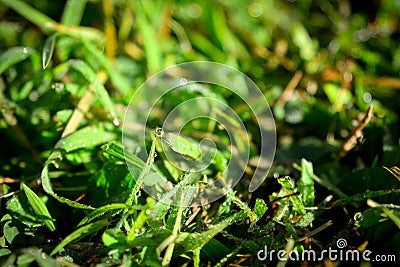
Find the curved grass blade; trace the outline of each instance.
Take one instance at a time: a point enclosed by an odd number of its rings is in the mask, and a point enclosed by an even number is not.
[[[103,215],[107,212],[112,211],[114,211],[112,215],[110,216],[113,216],[117,214],[121,211],[126,208],[129,208],[125,203],[111,203],[113,204],[106,205],[99,208],[98,208],[90,213],[84,218],[79,222],[78,227],[86,224]],[[138,208],[134,206],[133,206],[131,208]]]
[[[72,207],[82,209],[94,209],[93,207],[85,205],[75,201],[66,198],[58,195],[54,192],[52,187],[51,184],[48,172],[48,165],[46,165],[43,169],[41,175],[42,186],[45,192],[53,197],[59,201],[59,202],[64,203]]]
[[[84,226],[80,228],[79,228],[63,239],[53,250],[50,254],[50,256],[51,256],[55,255],[58,251],[67,245],[73,242],[75,242],[85,237],[98,231],[109,224],[108,220],[100,220],[102,221],[97,221]]]
[[[76,150],[96,146],[110,141],[114,139],[115,135],[112,133],[105,131],[103,127],[100,125],[96,127],[86,127],[79,130],[59,140],[55,146],[54,151],[50,155],[42,171],[41,175],[42,185],[45,192],[49,194],[55,198],[59,201],[73,207],[83,209],[94,209],[94,208],[66,198],[59,196],[53,191],[50,180],[48,166],[51,164],[58,166],[58,161],[62,160],[63,156],[63,153],[69,153]]]
[[[101,83],[98,79],[95,72],[84,62],[80,60],[70,60],[69,65],[74,69],[81,73],[85,78],[89,82],[94,86],[99,101],[103,106],[107,110],[111,113],[110,114],[114,120],[113,122],[118,126],[118,118],[120,117],[116,110],[112,101],[105,87]]]
[[[111,142],[102,146],[101,148],[103,152],[116,158],[122,161],[127,161],[127,163],[132,165],[140,169],[141,171],[145,166],[145,162],[135,155],[133,154],[128,153],[124,154],[123,148],[115,142]]]
[[[47,228],[51,231],[55,231],[57,229],[56,228],[52,220],[53,220],[46,206],[42,201],[29,187],[24,184],[22,184],[23,189],[26,195],[28,200],[34,211],[38,216],[45,218],[45,224]]]
[[[7,69],[13,65],[14,65],[22,61],[23,61],[29,57],[31,57],[31,59],[34,69],[36,68],[38,64],[38,60],[36,52],[34,49],[27,47],[14,47],[9,49],[2,54],[0,56],[0,74],[1,74]]]
[[[49,64],[53,54],[56,40],[58,33],[53,33],[45,41],[42,53],[42,65],[43,69],[46,69]]]

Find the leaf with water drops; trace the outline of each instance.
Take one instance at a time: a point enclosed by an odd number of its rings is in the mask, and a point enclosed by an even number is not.
[[[106,143],[112,141],[116,137],[114,133],[109,132],[105,130],[102,124],[94,126],[88,126],[81,129],[59,140],[55,146],[55,149],[64,151],[65,153],[69,153],[76,150],[81,149],[92,147]]]
[[[282,186],[285,191],[286,195],[291,195],[289,198],[293,205],[295,211],[298,212],[299,215],[305,215],[306,213],[305,208],[301,200],[298,195],[295,194],[295,189],[291,183],[289,177],[285,177],[283,178],[276,179]]]
[[[164,133],[162,138],[168,145],[172,150],[178,153],[189,157],[193,159],[197,159],[200,158],[201,154],[201,149],[200,151],[199,145],[192,141],[179,135],[178,135],[171,133]]]
[[[113,203],[98,208],[90,213],[84,218],[82,219],[78,225],[78,227],[86,224],[101,216],[102,216],[108,212],[109,212],[113,211],[109,217],[114,216],[124,209],[129,207],[124,203]],[[130,207],[135,209],[135,206]]]

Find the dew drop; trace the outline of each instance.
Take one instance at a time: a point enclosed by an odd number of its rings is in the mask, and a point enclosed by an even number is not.
[[[113,124],[116,126],[119,126],[120,124],[119,120],[117,120],[119,119],[115,117],[113,120]]]
[[[363,214],[361,212],[357,212],[354,216],[354,220],[357,222],[360,222],[363,218]]]
[[[164,133],[162,129],[163,128],[157,127],[155,131],[156,136],[158,137],[162,137],[163,133]]]
[[[252,3],[248,8],[248,12],[250,16],[255,17],[257,17],[261,16],[263,12],[263,8],[261,4],[257,3]]]
[[[279,178],[279,173],[274,173],[273,176],[276,180],[277,179]]]
[[[180,82],[181,85],[186,85],[187,83],[187,79],[185,78],[181,78],[179,82]]]
[[[370,93],[366,92],[365,94],[364,92],[363,99],[366,103],[370,103],[372,100],[372,95]]]

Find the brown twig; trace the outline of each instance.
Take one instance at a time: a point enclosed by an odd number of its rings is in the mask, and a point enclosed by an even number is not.
[[[281,106],[285,104],[288,100],[290,96],[291,95],[303,76],[303,72],[299,70],[297,71],[296,71],[294,75],[284,90],[282,94],[278,100],[277,99],[276,105],[280,105]]]
[[[361,135],[362,130],[365,128],[372,118],[373,114],[373,107],[374,106],[370,105],[367,111],[359,122],[358,126],[353,130],[342,144],[341,149],[337,156],[335,160],[336,162],[338,161],[345,156],[347,152],[354,148],[354,147],[357,143],[357,140]]]
[[[65,128],[62,134],[62,138],[68,135],[76,130],[83,119],[85,115],[89,109],[92,103],[94,96],[95,90],[92,84],[90,84],[88,88],[83,95],[74,111]],[[101,83],[105,83],[104,82],[107,78],[105,72],[99,72],[97,76]]]

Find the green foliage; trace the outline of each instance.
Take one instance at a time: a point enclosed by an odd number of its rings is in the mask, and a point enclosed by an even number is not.
[[[400,164],[399,97],[400,90],[399,5],[395,0],[380,1],[376,7],[360,6],[354,1],[192,1],[186,0],[154,1],[62,1],[0,0],[0,137],[3,142],[0,157],[0,266],[238,266],[285,265],[276,258],[271,262],[259,262],[256,254],[266,246],[270,249],[292,248],[299,251],[309,247],[317,250],[335,245],[338,238],[346,238],[349,247],[400,256],[399,168]],[[274,112],[278,135],[277,149],[274,163],[264,183],[256,192],[248,193],[248,186],[255,166],[264,164],[258,157],[261,143],[257,122],[243,99],[216,85],[182,86],[177,94],[165,94],[149,119],[145,139],[136,138],[138,125],[125,125],[132,133],[132,151],[123,151],[122,121],[132,95],[147,78],[167,67],[179,63],[199,60],[217,61],[236,68],[248,75],[259,87]],[[238,127],[234,134],[238,152],[232,151],[225,129],[212,119],[202,118],[188,122],[178,133],[157,128],[168,113],[180,104],[197,96],[207,97],[229,105],[239,116],[248,131],[248,136],[243,134],[239,125],[216,105],[206,109],[200,105],[181,109],[189,116],[205,110],[210,112],[210,118],[220,117]],[[231,188],[229,175],[223,176],[233,153],[240,153],[246,142],[250,145],[249,163],[237,162],[244,171],[241,181]],[[190,206],[199,195],[216,181],[222,184],[224,196],[213,203],[196,207]],[[159,188],[157,200],[147,196],[142,187],[154,181],[161,181],[165,188]],[[247,97],[245,82],[235,79],[239,86]],[[215,147],[208,146],[203,138],[213,139]],[[180,159],[189,160],[183,172]],[[180,208],[171,204],[171,199],[180,201]],[[171,161],[170,155],[177,155],[177,161]],[[139,150],[145,142],[147,151]],[[148,99],[139,99],[146,106]],[[294,262],[297,267],[306,263]]]

